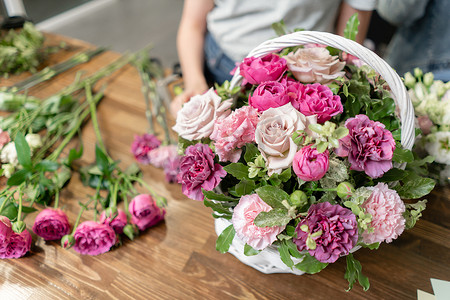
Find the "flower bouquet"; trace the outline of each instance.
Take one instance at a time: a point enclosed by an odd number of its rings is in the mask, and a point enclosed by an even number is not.
[[[414,142],[414,119],[412,106],[402,81],[392,68],[372,52],[353,41],[328,33],[301,31],[279,37],[265,42],[253,50],[238,66],[231,82],[191,98],[178,113],[174,129],[179,135],[179,149],[185,154],[181,159],[178,177],[183,193],[192,199],[202,201],[213,210],[218,236],[216,247],[219,252],[230,252],[243,262],[265,273],[290,272],[295,274],[316,273],[343,257],[347,258],[347,269],[345,275],[351,287],[357,279],[366,290],[369,286],[368,280],[361,272],[361,266],[351,253],[362,247],[377,249],[382,242],[393,242],[404,230],[413,227],[426,202],[405,201],[401,199],[417,199],[429,193],[435,182],[404,169],[405,163],[410,162],[413,156],[410,150]]]

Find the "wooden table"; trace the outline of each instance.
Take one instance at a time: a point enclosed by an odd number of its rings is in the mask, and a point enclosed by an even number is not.
[[[165,183],[163,171],[149,166],[142,166],[145,180],[159,193],[168,199],[168,212],[165,222],[144,232],[132,242],[126,239],[122,246],[100,256],[81,256],[73,250],[63,250],[57,242],[45,242],[33,234],[33,245],[29,254],[25,258],[4,260],[0,262],[0,299],[235,299],[416,299],[416,289],[432,293],[430,277],[450,281],[450,188],[438,188],[428,197],[429,207],[415,227],[390,244],[384,244],[376,251],[361,249],[354,255],[362,264],[364,274],[369,277],[371,284],[370,290],[365,293],[357,283],[351,292],[346,293],[347,283],[344,278],[345,266],[344,258],[330,265],[319,274],[298,276],[287,274],[265,275],[241,263],[230,254],[219,254],[215,249],[216,238],[210,209],[203,206],[202,202],[193,201],[184,196],[179,185]],[[135,161],[130,152],[134,134],[144,134],[148,127],[144,113],[144,100],[140,90],[140,81],[137,71],[128,65],[112,75],[104,98],[98,108],[99,120],[106,146],[114,159],[120,160],[123,167]],[[84,70],[91,73],[120,56],[116,53],[106,52],[86,64],[76,67],[29,91],[31,95],[43,98],[58,91],[73,80],[77,71]],[[73,224],[79,209],[78,201],[85,202],[94,191],[81,185],[79,178],[75,176],[61,195],[63,206]],[[83,42],[49,34],[46,41],[53,45],[62,40],[73,46],[71,50],[60,52],[51,56],[45,63],[50,65],[66,59],[75,53],[91,46]],[[89,122],[82,130],[85,152],[80,164],[88,164],[94,161],[94,134],[92,126]],[[0,85],[8,85],[28,76],[24,75],[6,80],[1,78]],[[28,216],[26,221],[30,229],[36,213]],[[83,215],[84,219],[92,218],[89,212]]]

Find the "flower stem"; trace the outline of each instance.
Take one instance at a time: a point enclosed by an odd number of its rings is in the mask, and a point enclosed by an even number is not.
[[[98,122],[96,110],[96,106],[93,100],[91,88],[90,84],[87,82],[85,86],[86,96],[86,98],[89,104],[92,122],[93,124],[94,130],[97,140],[97,142],[101,150],[106,154],[107,154],[107,152],[103,141],[101,135]]]
[[[22,209],[22,192],[20,188],[18,189],[19,197],[19,204],[18,211],[17,222],[20,222],[21,221]]]
[[[138,177],[132,176],[131,175],[130,180],[133,180],[139,183],[147,189],[153,197],[157,197],[157,195],[151,187],[144,181],[140,178]]]
[[[55,192],[55,201],[54,208],[56,209],[58,208],[59,200],[59,195],[60,191],[58,187]]]
[[[76,221],[73,227],[73,229],[71,235],[73,235],[75,233],[76,229],[78,226],[82,215],[87,206],[92,202],[92,199],[90,199],[85,205],[81,205],[81,209],[79,213],[78,214]]]

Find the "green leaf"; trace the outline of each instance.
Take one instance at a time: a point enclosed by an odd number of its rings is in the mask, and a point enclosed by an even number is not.
[[[16,135],[14,143],[15,143],[15,146],[19,163],[23,166],[23,168],[27,170],[31,170],[32,168],[31,156],[31,152],[28,144],[25,139],[24,135],[20,132],[19,131]]]
[[[287,226],[286,227],[286,234],[292,237],[296,236],[295,227],[293,226],[289,225]]]
[[[249,171],[249,167],[241,163],[230,163],[230,164],[224,167],[224,170],[236,178],[240,180],[248,180],[250,179],[248,175]]]
[[[26,206],[22,206],[22,212],[25,213],[31,213],[37,211],[37,209],[33,207]]]
[[[289,168],[285,170],[279,175],[279,179],[283,182],[287,182],[291,178],[292,174],[291,167],[289,167]]]
[[[394,100],[391,98],[384,98],[380,105],[374,105],[369,116],[370,120],[379,120],[384,117],[389,116],[395,113],[395,110],[396,106]]]
[[[7,185],[10,186],[14,186],[19,185],[25,181],[31,176],[31,172],[29,170],[23,169],[14,173],[7,181]]]
[[[4,207],[2,211],[0,211],[0,215],[2,215],[8,217],[11,221],[16,219],[17,217],[18,212],[17,208],[13,203],[9,203]]]
[[[67,158],[67,163],[66,163],[70,168],[72,165],[73,161],[74,161],[82,157],[83,151],[83,146],[81,145],[79,150],[78,150],[75,148],[70,149],[69,154]]]
[[[47,172],[45,171],[51,172],[55,171],[59,168],[59,164],[56,162],[51,161],[47,160],[42,160],[42,161],[38,163],[35,167],[36,170],[42,172]]]
[[[399,147],[396,147],[396,148],[394,151],[392,159],[394,162],[398,162],[401,163],[406,162],[408,163],[413,162],[414,158],[413,154],[410,150],[406,149],[403,149]]]
[[[250,180],[242,180],[236,185],[235,190],[236,194],[240,196],[251,194],[255,190],[256,186],[255,182]]]
[[[365,248],[367,248],[371,250],[375,250],[379,248],[380,244],[378,241],[377,243],[367,244],[361,243],[361,246]]]
[[[245,145],[246,149],[244,156],[244,158],[247,163],[249,162],[253,162],[255,159],[260,153],[256,146],[257,145],[251,144],[253,143],[249,143]]]
[[[235,230],[233,226],[234,225],[229,225],[218,237],[216,243],[216,250],[220,252],[221,253],[226,253],[229,249],[234,238],[235,234]]]
[[[349,288],[346,290],[349,291],[352,289],[354,283],[355,283],[357,279],[359,283],[363,288],[365,292],[369,289],[370,285],[368,278],[362,274],[362,267],[359,261],[355,259],[351,253],[346,256],[347,268],[344,277],[344,278],[348,280],[349,284]]]
[[[287,213],[287,209],[285,208],[275,208],[267,212],[263,211],[259,213],[257,217],[254,220],[254,224],[259,227],[264,227],[283,226],[287,224],[292,219]]]
[[[402,199],[417,199],[422,197],[430,193],[433,189],[435,185],[435,181],[430,178],[426,178],[415,175],[411,175],[403,180],[403,185],[398,185],[393,187],[397,192]]]
[[[231,215],[229,208],[225,207],[219,203],[216,203],[212,201],[208,201],[207,199],[204,199],[204,205],[213,209],[216,213],[221,214]]]
[[[124,172],[126,175],[133,176],[137,176],[141,171],[137,163],[132,163],[132,164],[128,166]]]
[[[244,249],[244,255],[249,256],[253,256],[258,254],[262,251],[260,250],[256,250],[249,245],[247,244],[245,244]]]
[[[314,274],[319,272],[325,268],[328,264],[329,263],[323,263],[319,261],[315,258],[308,254],[306,254],[301,262],[295,265],[296,268],[306,273],[310,274]]]
[[[281,36],[287,34],[287,29],[285,25],[283,20],[281,20],[281,21],[273,23],[272,24],[271,26],[272,28],[278,36]]]
[[[401,180],[408,176],[408,172],[404,170],[396,168],[393,168],[388,171],[380,178],[375,181],[380,182],[391,182]]]
[[[281,260],[290,268],[291,268],[294,266],[294,262],[293,262],[289,253],[289,248],[285,242],[287,241],[282,241],[279,246],[278,248],[278,252],[279,250]]]
[[[356,36],[358,32],[358,28],[360,23],[358,17],[358,13],[355,13],[355,14],[351,16],[347,22],[346,26],[344,30],[344,37],[351,40],[355,41],[356,40]]]
[[[227,196],[223,194],[216,193],[212,191],[207,191],[203,189],[202,188],[202,192],[205,197],[211,200],[222,201],[232,202],[236,202],[240,200],[239,199],[228,196]]]
[[[303,255],[299,252],[297,247],[295,243],[291,240],[287,240],[283,241],[285,242],[289,250],[289,252],[291,256],[299,259],[303,257]]]
[[[286,210],[287,210],[285,206],[282,203],[283,199],[289,201],[290,196],[286,192],[279,188],[274,186],[268,185],[256,189],[256,191],[260,198],[270,206],[273,208],[282,208]]]
[[[109,163],[107,155],[106,155],[98,145],[96,145],[95,150],[96,160],[96,164],[101,172],[106,176],[110,175],[109,174]]]

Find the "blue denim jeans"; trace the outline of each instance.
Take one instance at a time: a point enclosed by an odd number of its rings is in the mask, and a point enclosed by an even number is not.
[[[205,57],[205,76],[208,82],[214,83],[215,82],[222,84],[226,80],[231,80],[232,76],[230,73],[235,67],[235,62],[226,55],[215,41],[211,35],[212,34],[207,33],[205,37],[204,49]]]

